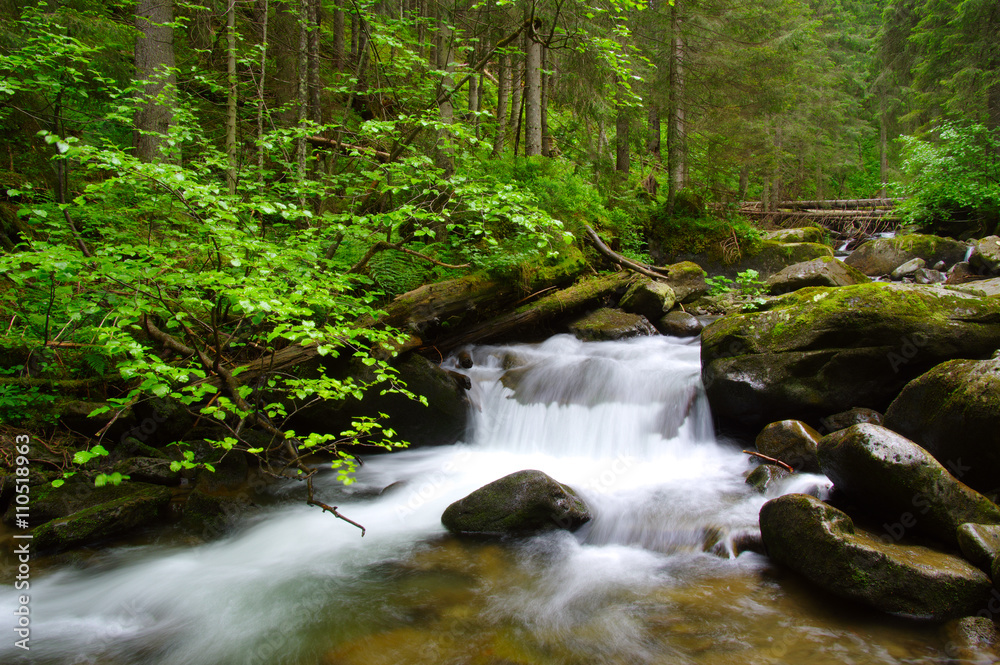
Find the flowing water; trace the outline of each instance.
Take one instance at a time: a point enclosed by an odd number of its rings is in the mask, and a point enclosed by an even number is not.
[[[115,548],[72,564],[62,562],[36,574],[31,583],[31,654],[13,648],[10,634],[0,644],[0,662],[133,664],[164,665],[516,664],[925,663],[947,662],[935,628],[906,623],[839,602],[749,551],[734,557],[735,544],[757,533],[757,512],[766,498],[752,493],[742,481],[749,462],[736,446],[716,440],[701,385],[698,344],[660,336],[623,342],[584,343],[559,335],[542,344],[475,348],[470,397],[476,425],[462,444],[369,457],[353,486],[341,487],[330,474],[317,483],[322,498],[368,528],[368,534],[302,503],[301,486],[292,487],[224,538],[196,546],[149,544]],[[520,469],[539,469],[577,489],[592,509],[595,519],[575,534],[559,532],[501,543],[449,537],[439,522],[444,507],[486,483]],[[804,475],[779,491],[824,491],[824,478]],[[0,589],[0,611],[9,618],[17,600],[12,586]]]

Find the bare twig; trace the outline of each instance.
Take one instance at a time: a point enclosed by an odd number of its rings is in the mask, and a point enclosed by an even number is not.
[[[756,451],[742,450],[743,453],[754,456],[781,467],[794,474],[795,470],[788,464],[775,458],[767,456]]]

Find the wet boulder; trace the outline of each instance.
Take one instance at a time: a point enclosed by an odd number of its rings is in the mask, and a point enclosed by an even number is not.
[[[506,535],[525,535],[558,529],[575,530],[591,519],[591,512],[573,489],[556,481],[543,472],[535,470],[522,470],[506,476],[484,486],[448,506],[441,517],[443,525],[452,533],[499,536]]]
[[[992,297],[1000,295],[1000,277],[990,279],[969,281],[953,288],[954,290],[983,297]]]
[[[974,244],[973,250],[969,258],[969,262],[971,266],[978,274],[985,275],[995,275],[1000,274],[1000,236],[993,235],[983,238]]]
[[[131,483],[123,486],[129,490],[118,498],[73,512],[65,516],[52,519],[32,530],[34,546],[39,550],[60,550],[94,543],[157,522],[162,518],[171,498],[171,492],[165,487],[140,483]]]
[[[887,275],[900,266],[911,260],[920,258],[928,265],[934,265],[941,261],[950,266],[964,260],[969,247],[966,243],[949,238],[920,234],[911,234],[889,238],[876,238],[863,243],[844,260],[846,264],[869,276]]]
[[[706,273],[699,264],[689,261],[684,261],[669,266],[667,281],[674,293],[677,302],[682,303],[692,302],[707,293],[708,287],[705,279]]]
[[[764,463],[759,465],[746,476],[745,483],[761,494],[765,494],[772,486],[791,475],[787,469],[770,463]]]
[[[703,328],[702,323],[694,316],[685,312],[679,311],[672,311],[660,318],[657,323],[657,327],[662,334],[677,337],[693,337],[698,336]]]
[[[636,282],[629,287],[619,303],[619,307],[626,312],[642,315],[651,320],[657,320],[670,310],[674,306],[676,299],[672,288],[666,283],[650,279],[645,279]]]
[[[994,622],[989,618],[982,616],[969,616],[951,621],[943,627],[946,641],[945,652],[951,658],[950,663],[968,665],[994,665],[1000,661],[1000,635]]]
[[[762,539],[770,559],[801,574],[817,585],[837,595],[864,603],[883,611],[908,617],[940,620],[972,614],[984,606],[990,594],[990,581],[982,572],[962,559],[921,546],[892,543],[857,528],[848,515],[810,495],[790,494],[769,501],[762,507],[759,519]]]
[[[891,279],[898,281],[911,276],[919,270],[924,269],[926,265],[926,261],[921,258],[914,258],[904,263],[892,270],[890,274]]]
[[[569,324],[569,331],[579,339],[586,341],[600,341],[615,340],[639,336],[655,335],[657,331],[645,316],[609,308],[602,308],[575,320]]]
[[[760,311],[729,314],[708,325],[702,333],[702,376],[714,415],[756,430],[770,422],[791,418],[812,420],[856,406],[884,410],[908,382],[942,362],[957,356],[982,357],[992,354],[1000,337],[1000,298],[985,299],[932,287],[874,282],[836,288],[805,288],[769,302]]]
[[[850,409],[821,419],[822,428],[828,433],[847,428],[855,424],[868,423],[879,425],[883,425],[883,415],[876,410],[860,407],[854,407]]]
[[[767,283],[771,294],[777,295],[812,286],[836,287],[869,282],[869,278],[855,269],[847,265],[838,259],[831,256],[824,256],[819,258],[789,266],[768,278]]]
[[[990,525],[967,523],[961,525],[957,532],[958,544],[963,555],[967,560],[986,572],[990,572],[993,561],[1000,557],[1000,525]]]
[[[768,424],[757,437],[755,442],[758,452],[786,463],[796,470],[811,473],[818,473],[820,469],[817,457],[817,444],[821,437],[820,433],[805,423],[797,420],[785,420]]]
[[[1000,507],[958,480],[928,452],[908,439],[884,427],[862,423],[826,436],[818,444],[818,455],[821,468],[834,484],[873,514],[954,546],[958,544],[957,531],[963,523],[1000,524]]]
[[[827,244],[827,232],[823,229],[816,227],[801,227],[797,228],[781,229],[764,232],[764,239],[786,243],[799,243],[803,242],[814,243]]]
[[[951,360],[943,363],[909,382],[892,403],[886,413],[886,426],[913,440],[929,452],[964,482],[982,492],[990,495],[1000,493],[1000,357],[987,360]]]
[[[914,282],[918,284],[937,284],[944,283],[947,279],[947,275],[941,271],[923,268],[920,268],[913,273]]]

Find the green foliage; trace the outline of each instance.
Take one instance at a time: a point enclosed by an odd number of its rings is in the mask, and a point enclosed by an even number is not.
[[[706,283],[709,287],[708,295],[714,296],[735,291],[741,295],[754,298],[766,293],[768,288],[767,284],[759,279],[759,273],[753,269],[748,269],[737,274],[737,279],[733,280],[721,275],[706,278]]]
[[[898,185],[900,194],[907,198],[898,208],[908,222],[924,226],[930,230],[951,235],[976,234],[996,232],[1000,217],[1000,130],[991,131],[978,124],[943,123],[934,141],[910,136],[902,138],[904,181]]]
[[[727,260],[726,247],[735,240],[743,250],[750,250],[758,246],[762,238],[761,232],[747,218],[725,214],[707,214],[696,216],[669,215],[663,202],[653,210],[649,224],[649,233],[659,244],[664,254],[671,257],[689,253],[705,253],[716,256],[721,260]]]

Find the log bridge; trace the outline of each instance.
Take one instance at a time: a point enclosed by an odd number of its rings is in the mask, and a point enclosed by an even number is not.
[[[870,199],[817,200],[803,201],[783,201],[766,206],[761,202],[744,202],[739,205],[738,214],[780,228],[788,228],[816,223],[845,238],[855,238],[867,236],[894,229],[901,219],[895,214],[895,207],[903,199],[893,198],[875,198]]]

